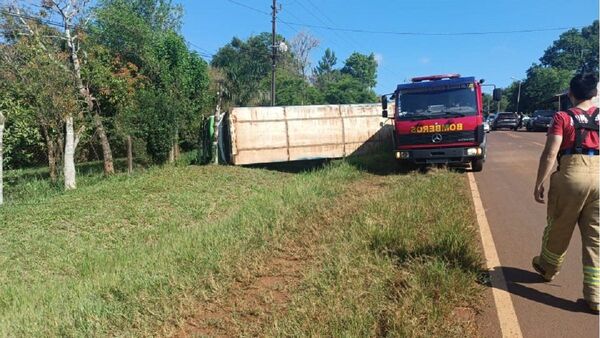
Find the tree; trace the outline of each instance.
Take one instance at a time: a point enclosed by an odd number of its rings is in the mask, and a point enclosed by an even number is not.
[[[75,89],[73,73],[69,68],[68,54],[64,53],[64,45],[55,38],[60,32],[28,17],[23,16],[20,8],[15,9],[19,16],[11,21],[5,20],[5,24],[2,28],[7,43],[0,46],[0,56],[3,60],[0,64],[0,77],[2,77],[2,90],[30,107],[32,112],[46,142],[51,181],[57,181],[57,170],[58,156],[63,155],[67,160],[62,162],[65,168],[73,168],[69,171],[64,171],[67,189],[73,187],[75,178],[74,161],[74,147],[71,154],[64,152],[59,148],[76,145],[79,137],[85,129],[83,123],[84,117],[76,96],[72,95]],[[76,132],[70,132],[74,139],[63,142],[66,119],[71,119],[78,127]]]
[[[322,93],[315,87],[308,83],[303,76],[286,71],[281,71],[276,74],[277,87],[276,104],[280,106],[285,105],[299,105],[320,104],[324,103],[324,99]],[[264,83],[265,87],[270,85],[270,79],[265,79]]]
[[[377,71],[377,62],[373,53],[366,55],[355,52],[356,53],[351,54],[345,62],[344,66],[341,70],[342,74],[347,74],[353,77],[363,83],[366,87],[371,88],[375,87],[376,83]]]
[[[581,29],[581,31],[574,29],[569,30],[560,35],[559,39],[554,41],[552,45],[548,48],[540,59],[542,65],[548,67],[553,67],[568,70],[575,72],[587,71],[592,72],[598,72],[599,68],[598,64],[599,60],[599,23],[596,19],[592,24]]]
[[[348,74],[339,74],[334,81],[327,82],[323,89],[323,94],[325,102],[329,104],[343,104],[366,103],[372,103],[377,102],[377,97],[375,93],[372,89],[366,87],[365,84],[358,79]]]
[[[82,76],[80,54],[86,55],[81,49],[83,38],[85,34],[84,30],[89,19],[88,14],[88,7],[90,0],[45,0],[43,3],[46,9],[60,17],[64,26],[63,38],[66,43],[68,53],[77,89],[79,93],[84,100],[88,113],[92,116],[94,124],[102,145],[104,164],[104,172],[108,175],[114,173],[114,167],[111,148],[99,111],[98,103],[89,88],[84,84],[84,80]],[[72,182],[67,183],[65,178],[65,184],[67,188],[75,188],[74,172]],[[71,156],[71,150],[65,149],[65,156]],[[74,165],[69,165],[69,172],[74,169]],[[72,144],[71,140],[67,140],[66,144]],[[73,153],[77,144],[73,142],[74,146]],[[68,126],[72,121],[67,121]],[[67,168],[65,168],[65,175],[67,172]],[[68,129],[66,134],[69,135]]]
[[[261,81],[269,75],[271,71],[271,57],[270,53],[271,45],[271,33],[262,33],[251,37],[245,42],[235,36],[230,43],[219,49],[211,62],[211,66],[221,69],[227,80],[224,84],[227,92],[230,93],[230,97],[232,104],[240,106],[249,106],[261,104],[268,99],[269,93],[266,89],[261,86]],[[280,55],[279,66],[290,64],[286,59],[289,57],[285,55]],[[277,36],[276,41],[283,41],[282,36]]]
[[[294,62],[297,68],[297,72],[307,79],[307,71],[310,67],[310,54],[313,49],[319,46],[320,41],[309,34],[304,32],[301,32],[292,39],[291,44],[291,51],[293,56]]]
[[[314,71],[315,76],[320,77],[327,74],[331,74],[334,70],[334,68],[337,63],[337,58],[335,54],[331,49],[327,48],[325,51],[324,55],[318,63],[318,64]]]
[[[191,53],[179,31],[181,24],[181,6],[177,6],[166,0],[103,0],[97,12],[98,17],[93,35],[95,40],[107,50],[112,59],[112,71],[118,77],[117,85],[107,97],[116,117],[115,121],[119,124],[116,128],[145,140],[148,151],[158,152],[150,156],[159,163],[163,160],[162,148],[155,143],[171,142],[170,161],[178,156],[180,136],[197,141],[195,129],[199,128],[199,118],[202,111],[208,103],[208,65],[195,53]],[[167,94],[160,97],[167,102],[162,107],[161,115],[167,124],[156,123],[156,118],[148,114],[146,110],[155,111],[158,103],[150,99],[150,93],[155,96],[159,91]],[[169,132],[159,142],[153,138],[168,127]],[[113,100],[115,96],[120,97],[118,101]],[[134,133],[136,129],[144,132]],[[158,128],[151,132],[154,127]]]
[[[169,159],[172,163],[178,157],[179,149],[179,137],[183,126],[200,126],[199,121],[200,113],[207,101],[208,77],[208,65],[195,53],[190,53],[183,38],[175,32],[167,32],[161,36],[155,48],[156,59],[161,60],[158,64],[160,71],[156,84],[156,88],[168,94],[166,99],[168,104],[163,112],[164,119],[169,122],[172,146]]]
[[[550,67],[544,67],[537,65],[533,65],[527,72],[527,77],[522,85],[520,110],[528,112],[532,112],[537,109],[544,108],[550,108],[553,106],[541,106],[541,103],[552,96],[565,90],[569,86],[569,82],[572,77],[572,72],[569,70]]]
[[[3,144],[4,130],[6,118],[5,117],[3,110],[0,109],[0,205],[4,204],[3,203],[3,168],[4,164],[3,159]]]

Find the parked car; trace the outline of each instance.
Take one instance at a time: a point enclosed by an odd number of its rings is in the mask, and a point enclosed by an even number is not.
[[[531,118],[526,125],[527,131],[546,131],[549,127],[556,111],[552,110],[537,110],[533,113]]]
[[[518,123],[519,121],[519,117],[516,113],[512,112],[499,112],[491,125],[491,129],[494,130],[505,128],[508,129],[517,130]]]

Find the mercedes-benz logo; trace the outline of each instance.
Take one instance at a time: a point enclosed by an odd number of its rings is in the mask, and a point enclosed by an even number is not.
[[[441,142],[443,138],[441,134],[434,134],[432,137],[432,142],[435,143],[439,143]]]

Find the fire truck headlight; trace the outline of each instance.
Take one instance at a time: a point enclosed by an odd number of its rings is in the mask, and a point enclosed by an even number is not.
[[[395,155],[396,159],[408,159],[410,157],[410,153],[406,151],[396,151]]]
[[[468,148],[467,151],[467,155],[470,156],[478,156],[482,154],[482,149],[478,147],[476,148]]]

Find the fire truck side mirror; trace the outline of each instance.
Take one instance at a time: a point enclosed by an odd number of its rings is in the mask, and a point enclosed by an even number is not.
[[[385,111],[387,110],[388,106],[388,100],[386,95],[382,95],[381,98],[382,109]]]
[[[497,88],[493,90],[493,100],[496,101],[500,101],[502,98],[503,93],[502,89],[498,88]]]
[[[386,95],[382,95],[381,97],[382,113],[382,117],[384,118],[388,118],[388,110],[387,112],[388,106],[388,100]]]

